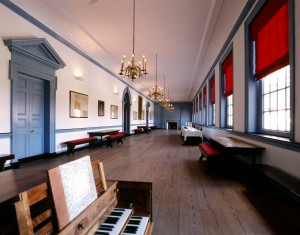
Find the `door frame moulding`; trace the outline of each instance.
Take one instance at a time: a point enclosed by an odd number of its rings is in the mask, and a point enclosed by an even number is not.
[[[44,153],[55,153],[55,113],[56,99],[57,79],[55,73],[58,69],[64,68],[66,64],[62,60],[47,41],[45,38],[34,38],[32,39],[12,39],[4,40],[4,43],[8,48],[11,53],[11,59],[9,65],[9,78],[11,81],[11,100],[12,98],[11,106],[12,144],[11,144],[13,154],[16,150],[16,142],[15,138],[16,130],[17,105],[13,104],[18,101],[16,96],[17,80],[19,74],[24,74],[34,78],[40,79],[45,81],[45,115],[44,113],[45,121],[45,131],[44,129],[45,136]]]

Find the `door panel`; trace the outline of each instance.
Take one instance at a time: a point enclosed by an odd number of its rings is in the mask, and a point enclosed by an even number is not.
[[[17,159],[42,154],[44,153],[44,82],[24,75],[19,75],[17,87],[17,102],[14,104],[17,105],[17,113],[16,122],[17,126],[15,135],[16,147],[16,152],[15,154]]]

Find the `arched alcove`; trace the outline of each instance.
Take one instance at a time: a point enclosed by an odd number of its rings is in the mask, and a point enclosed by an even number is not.
[[[129,134],[130,134],[130,128],[131,122],[130,124],[131,114],[131,106],[132,102],[131,95],[130,91],[128,87],[126,87],[123,92],[123,126],[123,131]]]

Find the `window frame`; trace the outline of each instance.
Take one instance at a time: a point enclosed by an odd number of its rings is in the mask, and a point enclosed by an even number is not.
[[[213,71],[213,72],[209,77],[208,82],[207,95],[208,105],[207,109],[208,113],[208,125],[213,126],[215,126],[216,122],[215,124],[215,104],[212,103],[212,93],[211,84],[211,80],[214,79],[214,83],[215,84],[216,79],[215,78],[215,71]],[[216,98],[216,86],[214,85],[214,86],[215,100]]]
[[[223,63],[230,53],[232,53],[233,74],[234,75],[234,60],[233,47],[233,43],[231,43],[230,46],[229,46],[219,62],[219,70],[220,76],[219,76],[221,81],[219,85],[219,90],[220,114],[220,128],[230,129],[231,130],[233,129],[234,121],[234,109],[233,111],[233,115],[232,126],[228,126],[227,123],[227,98],[224,93],[225,89],[225,75],[222,70],[222,65]],[[233,98],[233,106],[234,104],[234,76],[232,82],[233,92],[232,91]]]
[[[262,135],[268,135],[278,137],[285,137],[292,141],[294,140],[295,120],[294,121],[295,113],[295,103],[294,99],[295,89],[295,51],[294,20],[294,0],[288,0],[288,6],[289,14],[288,18],[289,24],[289,54],[290,76],[290,131],[287,133],[279,131],[263,130],[262,127],[262,81],[257,81],[254,76],[254,68],[255,52],[254,48],[255,44],[251,41],[250,37],[251,33],[251,23],[255,18],[258,13],[266,2],[268,0],[260,0],[255,7],[245,22],[245,66],[245,89],[246,109],[245,132],[248,133]]]

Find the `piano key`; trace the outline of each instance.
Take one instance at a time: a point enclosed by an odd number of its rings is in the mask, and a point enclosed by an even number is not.
[[[143,235],[145,232],[149,221],[149,217],[141,216],[132,216],[128,223],[128,224],[125,229],[123,235],[130,234]],[[136,231],[134,231],[133,227],[136,227]],[[136,224],[138,225],[133,225]]]
[[[121,234],[126,235],[133,235],[131,234],[140,235],[144,235],[145,232],[149,221],[149,217],[141,216],[132,216],[129,221],[128,224],[125,228],[123,233]],[[132,223],[136,223],[139,222],[141,223],[139,225],[135,225]]]
[[[99,234],[99,232],[106,232],[107,235],[113,235],[120,234],[127,223],[132,213],[132,209],[129,209],[115,208],[107,218],[100,226],[95,234]]]
[[[127,223],[130,224],[139,225],[141,223],[140,220],[131,220]]]
[[[112,211],[110,215],[113,216],[120,216],[124,213],[122,212],[120,212]]]
[[[107,232],[96,232],[95,235],[109,235],[109,233]]]

